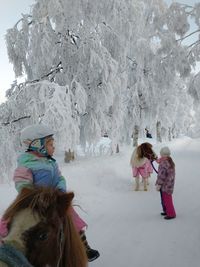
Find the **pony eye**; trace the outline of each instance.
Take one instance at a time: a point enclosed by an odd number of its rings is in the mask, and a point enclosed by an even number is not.
[[[44,233],[40,233],[38,239],[39,237],[39,240],[43,241],[47,239],[48,238],[48,234],[46,232]]]

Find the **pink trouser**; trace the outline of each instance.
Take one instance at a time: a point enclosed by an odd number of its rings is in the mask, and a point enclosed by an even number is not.
[[[176,217],[176,214],[173,203],[172,194],[167,194],[167,193],[162,191],[162,198],[164,203],[165,209],[166,207],[166,212],[167,216],[172,217]]]
[[[80,232],[82,229],[83,231],[83,228],[87,227],[87,225],[85,221],[83,221],[83,218],[82,220],[76,211],[75,211],[73,207],[71,207],[70,211],[72,218],[73,221],[75,226],[76,226],[77,231]]]
[[[7,225],[8,221],[5,220],[0,218],[0,237],[5,237],[8,233]]]

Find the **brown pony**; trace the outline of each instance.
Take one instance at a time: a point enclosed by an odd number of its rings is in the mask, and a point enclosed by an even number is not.
[[[8,221],[8,228],[9,232],[7,236],[3,239],[3,243],[2,247],[7,244],[13,247],[22,254],[29,264],[22,266],[49,267],[87,267],[87,259],[84,248],[79,235],[75,228],[70,215],[71,202],[74,196],[74,193],[64,193],[54,188],[40,187],[34,187],[32,188],[24,188],[4,213],[3,218]],[[0,266],[19,266],[17,265],[7,265],[5,259],[2,259],[0,253]]]
[[[143,143],[138,147],[138,154],[140,158],[146,157],[147,158],[151,161],[155,160],[157,157],[155,153],[152,148],[152,144],[151,144],[147,142]]]

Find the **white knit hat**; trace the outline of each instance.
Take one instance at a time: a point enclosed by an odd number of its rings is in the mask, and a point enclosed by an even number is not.
[[[167,146],[162,148],[161,147],[160,154],[162,156],[170,156],[171,153],[169,148]]]

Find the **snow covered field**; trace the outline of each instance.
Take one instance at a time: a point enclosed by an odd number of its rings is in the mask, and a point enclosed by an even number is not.
[[[87,159],[81,159],[69,164],[65,164],[58,156],[58,161],[63,174],[67,180],[68,190],[74,190],[76,197],[74,204],[79,205],[75,208],[87,222],[89,227],[86,232],[90,245],[94,248],[99,250],[101,254],[100,258],[88,265],[95,267],[178,267],[199,267],[200,257],[200,203],[199,199],[200,181],[200,139],[182,138],[169,143],[169,146],[172,152],[172,156],[176,164],[176,180],[174,196],[174,203],[178,217],[174,220],[166,221],[160,216],[161,207],[160,202],[160,196],[154,187],[156,176],[155,172],[150,179],[150,183],[148,192],[140,191],[136,193],[133,189],[133,180],[131,176],[131,170],[129,162],[132,151],[132,147],[124,147],[119,153],[112,156],[99,157]],[[2,184],[0,187],[0,215],[16,195],[13,183],[9,184]],[[155,144],[154,147],[155,152],[159,153],[160,146]]]

